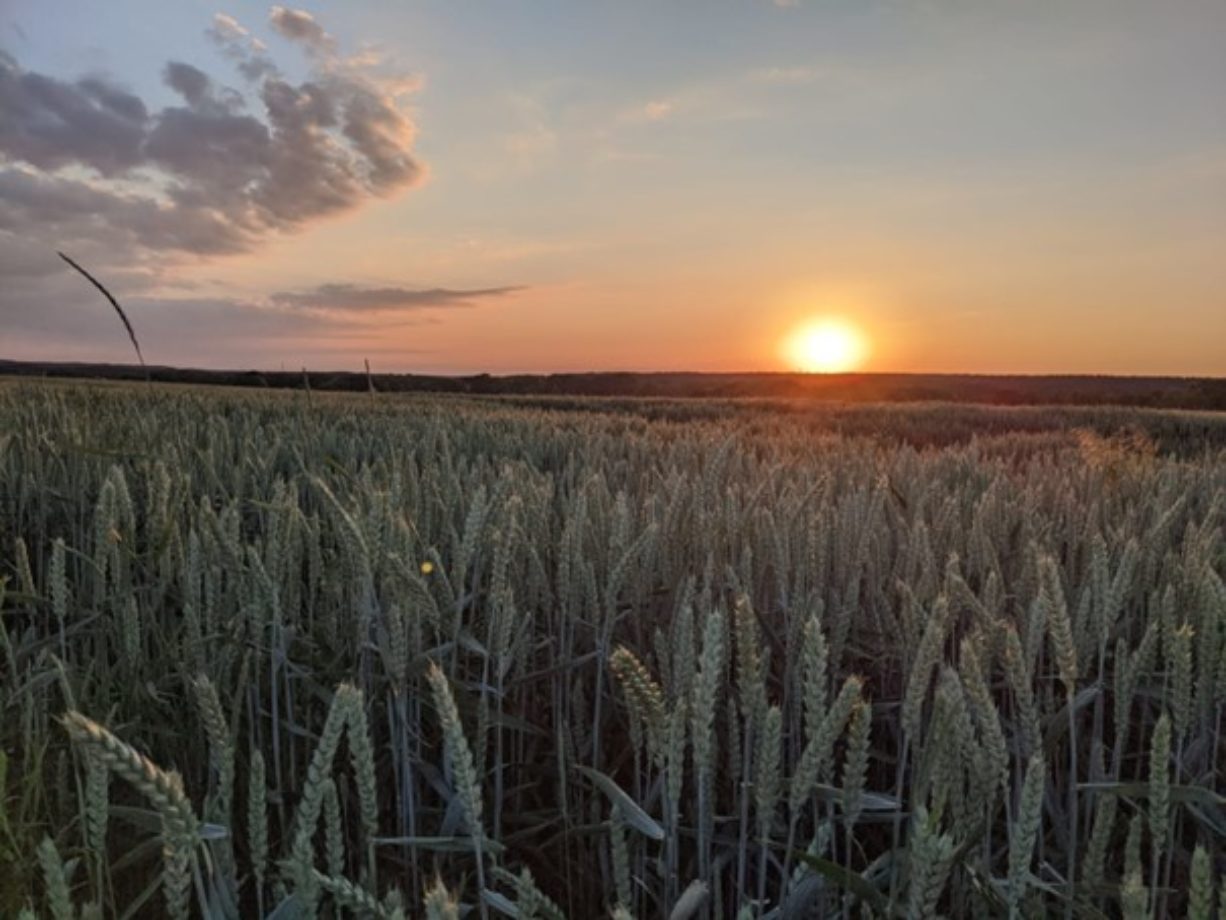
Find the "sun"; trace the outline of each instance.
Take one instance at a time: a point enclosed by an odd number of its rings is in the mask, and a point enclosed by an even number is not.
[[[800,371],[811,373],[839,373],[853,370],[861,364],[867,352],[867,341],[856,327],[844,321],[835,319],[824,319],[805,324],[792,332],[784,342],[785,356],[791,366]]]

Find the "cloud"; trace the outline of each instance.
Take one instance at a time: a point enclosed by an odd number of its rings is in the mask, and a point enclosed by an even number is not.
[[[208,33],[248,81],[245,93],[226,87],[190,63],[169,61],[162,78],[182,101],[153,112],[140,97],[97,75],[71,80],[23,70],[14,57],[0,53],[0,225],[55,247],[103,238],[112,244],[114,265],[133,263],[152,256],[211,255],[250,251],[272,238],[408,189],[423,179],[424,167],[413,153],[414,125],[398,101],[408,83],[381,78],[337,55],[334,41],[309,14],[274,6],[269,22],[279,34],[307,46],[313,63],[307,79],[297,83],[284,77],[258,41],[232,17],[217,15]]]
[[[808,84],[814,82],[818,77],[818,71],[813,68],[805,66],[782,67],[776,66],[754,70],[749,73],[749,79],[753,82],[762,84],[783,86]]]
[[[15,169],[0,169],[0,230],[38,243],[49,252],[61,247],[79,250],[83,246],[105,253],[105,264],[114,267],[141,263],[168,249],[204,255],[222,255],[248,250],[251,235],[229,215],[205,206],[183,206],[165,203],[149,197],[101,188],[82,180]]]
[[[149,119],[144,103],[138,98],[98,78],[84,78],[70,83],[40,74],[21,72],[15,59],[0,51],[0,159],[26,162],[39,169],[52,170],[79,165],[106,177],[122,174],[140,165]]]
[[[470,306],[521,290],[513,287],[472,289],[385,287],[365,287],[349,284],[325,284],[309,290],[277,293],[264,297],[199,291],[167,293],[171,285],[154,269],[136,269],[103,274],[104,283],[118,296],[137,331],[150,363],[272,367],[281,356],[315,365],[326,352],[345,356],[344,361],[360,363],[362,355],[399,359],[421,350],[420,337],[409,332],[438,321],[433,311]],[[107,305],[79,276],[65,271],[56,254],[10,242],[0,230],[0,315],[4,316],[3,356],[40,360],[132,360],[125,334]]]
[[[661,97],[642,102],[636,101],[620,111],[616,117],[616,123],[641,126],[645,124],[663,122],[682,114],[689,115],[693,112],[695,100],[694,95],[688,87],[672,93],[667,98]]]
[[[217,45],[224,55],[234,62],[243,76],[252,81],[258,80],[265,76],[277,73],[277,69],[267,54],[267,48],[262,41],[250,35],[249,31],[228,14],[215,14],[211,27],[204,33]]]
[[[674,104],[666,100],[654,100],[649,102],[644,106],[643,111],[644,117],[651,121],[659,121],[665,119],[673,112]]]
[[[331,53],[335,48],[335,41],[318,23],[309,12],[293,10],[280,6],[273,6],[268,20],[273,28],[285,38],[300,42],[314,50],[325,53]]]
[[[504,94],[504,112],[510,123],[507,130],[499,134],[500,144],[487,148],[493,157],[482,164],[478,174],[482,180],[488,180],[511,173],[528,174],[553,162],[559,153],[560,136],[554,124],[551,109],[544,99],[530,93],[517,91]]]
[[[270,343],[282,354],[298,358],[318,348],[318,341],[342,342],[356,331],[324,315],[291,310],[238,297],[197,297],[121,296],[121,300],[138,334],[149,363],[246,367],[276,366],[270,359]],[[38,360],[106,360],[129,363],[133,358],[122,327],[97,294],[79,279],[63,278],[63,282],[43,286],[35,301],[40,309],[26,313],[16,325],[6,324],[4,357],[21,357]]]
[[[443,288],[413,289],[397,287],[362,287],[350,284],[325,284],[307,291],[274,293],[271,298],[277,305],[332,311],[401,311],[445,307],[469,306],[478,300],[496,298],[521,291],[522,287],[513,286],[473,289],[457,289]]]

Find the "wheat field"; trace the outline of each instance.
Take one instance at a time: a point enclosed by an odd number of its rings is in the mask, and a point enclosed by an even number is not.
[[[1222,734],[1226,687],[1226,417],[1116,409],[1024,409],[366,396],[32,383],[0,385],[0,917],[500,917],[539,918],[1046,917],[1226,917],[1226,802]]]

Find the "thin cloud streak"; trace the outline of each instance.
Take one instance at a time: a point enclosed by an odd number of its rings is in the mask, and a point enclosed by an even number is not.
[[[325,284],[308,291],[274,293],[270,299],[279,305],[324,310],[353,311],[389,311],[420,310],[444,307],[450,308],[472,306],[476,301],[502,297],[525,290],[523,286],[506,286],[477,289],[459,289],[441,288],[413,289],[394,287],[365,288],[350,284]]]

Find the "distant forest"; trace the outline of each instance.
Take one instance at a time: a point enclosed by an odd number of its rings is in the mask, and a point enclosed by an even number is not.
[[[481,395],[809,399],[840,402],[910,402],[927,401],[1016,405],[1118,405],[1226,411],[1226,378],[1075,376],[1012,376],[945,374],[848,374],[822,375],[783,373],[582,373],[495,376],[491,375],[449,376],[373,373],[338,371],[240,371],[109,364],[19,362],[0,360],[0,375],[17,376],[141,380],[148,376],[157,382],[292,389],[331,391],[364,391],[372,384],[378,392],[443,392]]]

